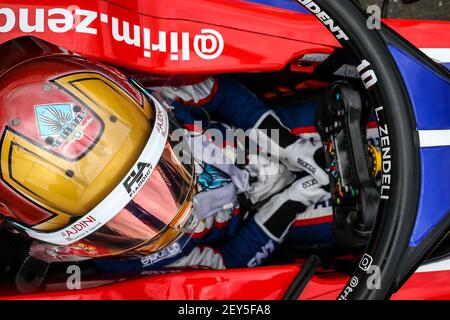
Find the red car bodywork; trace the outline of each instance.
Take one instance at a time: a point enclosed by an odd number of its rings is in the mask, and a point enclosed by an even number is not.
[[[8,32],[0,33],[0,44],[23,35],[32,35],[77,53],[139,74],[184,75],[203,75],[238,72],[263,72],[280,70],[306,53],[330,53],[340,44],[314,16],[239,0],[182,0],[136,1],[114,0],[103,1],[77,0],[75,6],[71,0],[43,0],[37,5],[30,5],[26,1],[4,0],[1,7],[10,9],[9,22],[6,14],[0,15],[0,25],[5,29],[11,21],[11,11],[14,15],[15,23]],[[18,299],[252,299],[280,299],[300,269],[296,264],[248,269],[190,271],[186,272],[144,276],[135,280],[128,280],[89,289],[16,296],[9,298]],[[387,24],[418,48],[450,48],[450,23],[434,21],[386,20]],[[450,270],[415,273],[392,299],[450,299]],[[348,276],[334,272],[324,272],[314,276],[302,294],[300,299],[336,299],[348,280]],[[74,23],[72,28],[61,33],[49,31],[48,20],[49,9],[67,8],[74,13]],[[45,23],[43,31],[24,32],[20,27],[20,20],[27,14],[31,26],[36,20],[36,9],[43,9]],[[121,41],[113,33],[113,19],[122,34],[125,24],[134,32],[139,29],[139,40]],[[165,51],[161,43],[163,33],[167,37]],[[91,13],[75,10],[88,10],[97,14],[94,20]],[[61,18],[60,14],[51,18]],[[65,26],[59,23],[60,28]]]
[[[130,299],[136,300],[151,299],[168,299],[179,300],[190,299],[213,300],[219,299],[230,300],[242,300],[281,299],[294,278],[301,268],[295,265],[285,265],[283,266],[262,267],[251,269],[216,270],[195,271],[148,276],[133,280],[128,280],[95,288],[70,291],[64,291],[7,297],[6,299],[61,299],[74,300],[78,299],[91,300]],[[425,272],[415,273],[399,291],[393,295],[392,299],[411,299],[415,300],[432,299],[450,299],[450,271]],[[329,272],[313,277],[299,298],[306,300],[335,300],[350,277],[334,272]]]
[[[101,1],[78,0],[75,6],[71,0],[49,0],[39,1],[39,5],[29,5],[27,1],[4,0],[1,7],[9,9],[14,13],[15,23],[6,20],[7,14],[0,15],[0,27],[11,23],[12,28],[6,28],[4,33],[0,33],[0,43],[25,35],[32,35],[88,57],[127,69],[158,74],[206,74],[240,72],[275,71],[282,69],[290,62],[306,53],[317,52],[329,52],[340,45],[325,27],[314,16],[247,2],[234,0],[200,0],[184,1],[180,0],[138,1],[113,0]],[[387,20],[386,23],[418,48],[450,48],[450,40],[448,36],[449,23],[433,21]],[[207,38],[202,37],[202,30],[213,30],[218,32],[223,39],[224,45],[223,51],[216,59],[204,60],[195,51],[195,42],[205,45],[206,49],[211,49],[212,45]],[[72,12],[74,17],[72,28],[66,31],[52,32],[48,25],[48,19],[61,20],[63,16],[48,10],[65,8]],[[20,22],[26,19],[32,27],[36,23],[36,9],[43,9],[44,21],[43,31],[25,32],[20,27]],[[123,23],[127,24],[130,34],[130,38],[135,39],[135,26],[139,29],[139,43],[131,44],[118,40],[113,34],[114,23],[118,26],[117,33],[123,35]],[[188,35],[189,58],[183,61],[183,33]],[[166,35],[166,45],[165,52],[160,48],[153,50],[154,46],[160,44],[160,31]],[[171,44],[171,33],[177,33],[177,48]],[[95,17],[81,11],[77,14],[77,9],[86,10],[96,13]],[[147,50],[144,38],[149,38],[150,50]],[[172,54],[177,54],[179,59],[172,59]],[[144,57],[145,52],[149,53],[151,57]],[[145,32],[149,33],[149,37],[144,36]]]

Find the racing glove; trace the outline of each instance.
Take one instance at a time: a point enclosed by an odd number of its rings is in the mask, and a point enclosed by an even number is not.
[[[315,159],[316,152],[319,152],[321,145],[312,141],[293,135],[287,127],[286,128],[271,110],[262,116],[250,134],[250,139],[256,142],[261,151],[271,158],[279,158],[282,163],[291,171],[296,172],[305,171],[314,177],[322,185],[329,185],[329,177],[321,167],[317,163]]]
[[[290,226],[295,220],[297,215],[303,213],[307,207],[321,201],[324,197],[328,196],[328,192],[324,190],[316,179],[311,176],[307,176],[298,180],[287,189],[271,198],[268,202],[259,209],[254,218],[258,226],[271,238],[276,242],[281,243],[288,232]]]
[[[279,192],[292,183],[297,177],[282,164],[277,161],[274,161],[260,155],[248,155],[249,164],[245,168],[250,173],[251,181],[250,187],[246,194],[253,204],[257,204],[258,202],[262,201]]]

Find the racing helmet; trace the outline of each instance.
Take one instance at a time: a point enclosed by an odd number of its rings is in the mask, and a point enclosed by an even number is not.
[[[178,157],[174,149],[176,145],[168,138],[177,127],[170,115],[170,111],[136,82],[114,69],[75,55],[61,54],[40,57],[16,64],[0,77],[0,215],[9,229],[35,239],[39,243],[60,248],[68,255],[84,257],[97,257],[117,255],[145,248],[146,252],[158,251],[194,230],[198,222],[193,205],[194,166]]]

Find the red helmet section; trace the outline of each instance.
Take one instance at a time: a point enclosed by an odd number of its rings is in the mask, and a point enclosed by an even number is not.
[[[35,119],[34,110],[36,106],[68,101],[77,101],[76,97],[72,97],[65,90],[60,90],[52,81],[61,77],[76,73],[89,72],[94,72],[113,80],[136,100],[142,102],[141,93],[132,86],[122,74],[114,69],[63,51],[57,47],[35,38],[19,38],[1,46],[0,53],[3,58],[0,64],[0,137],[2,141],[7,128],[18,133],[34,143],[39,144],[45,143],[45,138],[39,135],[38,125]],[[27,225],[32,226],[51,218],[54,214],[25,198],[0,179],[0,214],[18,220]],[[72,144],[64,153],[76,158],[80,156],[90,146],[81,140],[76,144]],[[101,129],[101,121],[95,118],[95,114],[86,114],[94,120],[94,125],[90,125],[86,136],[96,136]],[[59,153],[61,149],[55,148],[54,152]],[[10,54],[12,48],[16,54]]]

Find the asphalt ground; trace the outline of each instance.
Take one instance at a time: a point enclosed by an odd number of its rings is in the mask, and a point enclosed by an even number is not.
[[[450,21],[450,0],[419,0],[418,2],[411,4],[404,4],[399,0],[390,0],[388,16],[390,18],[417,19],[443,20]],[[379,5],[381,9],[382,0],[360,0],[361,5],[365,8],[370,5]]]

